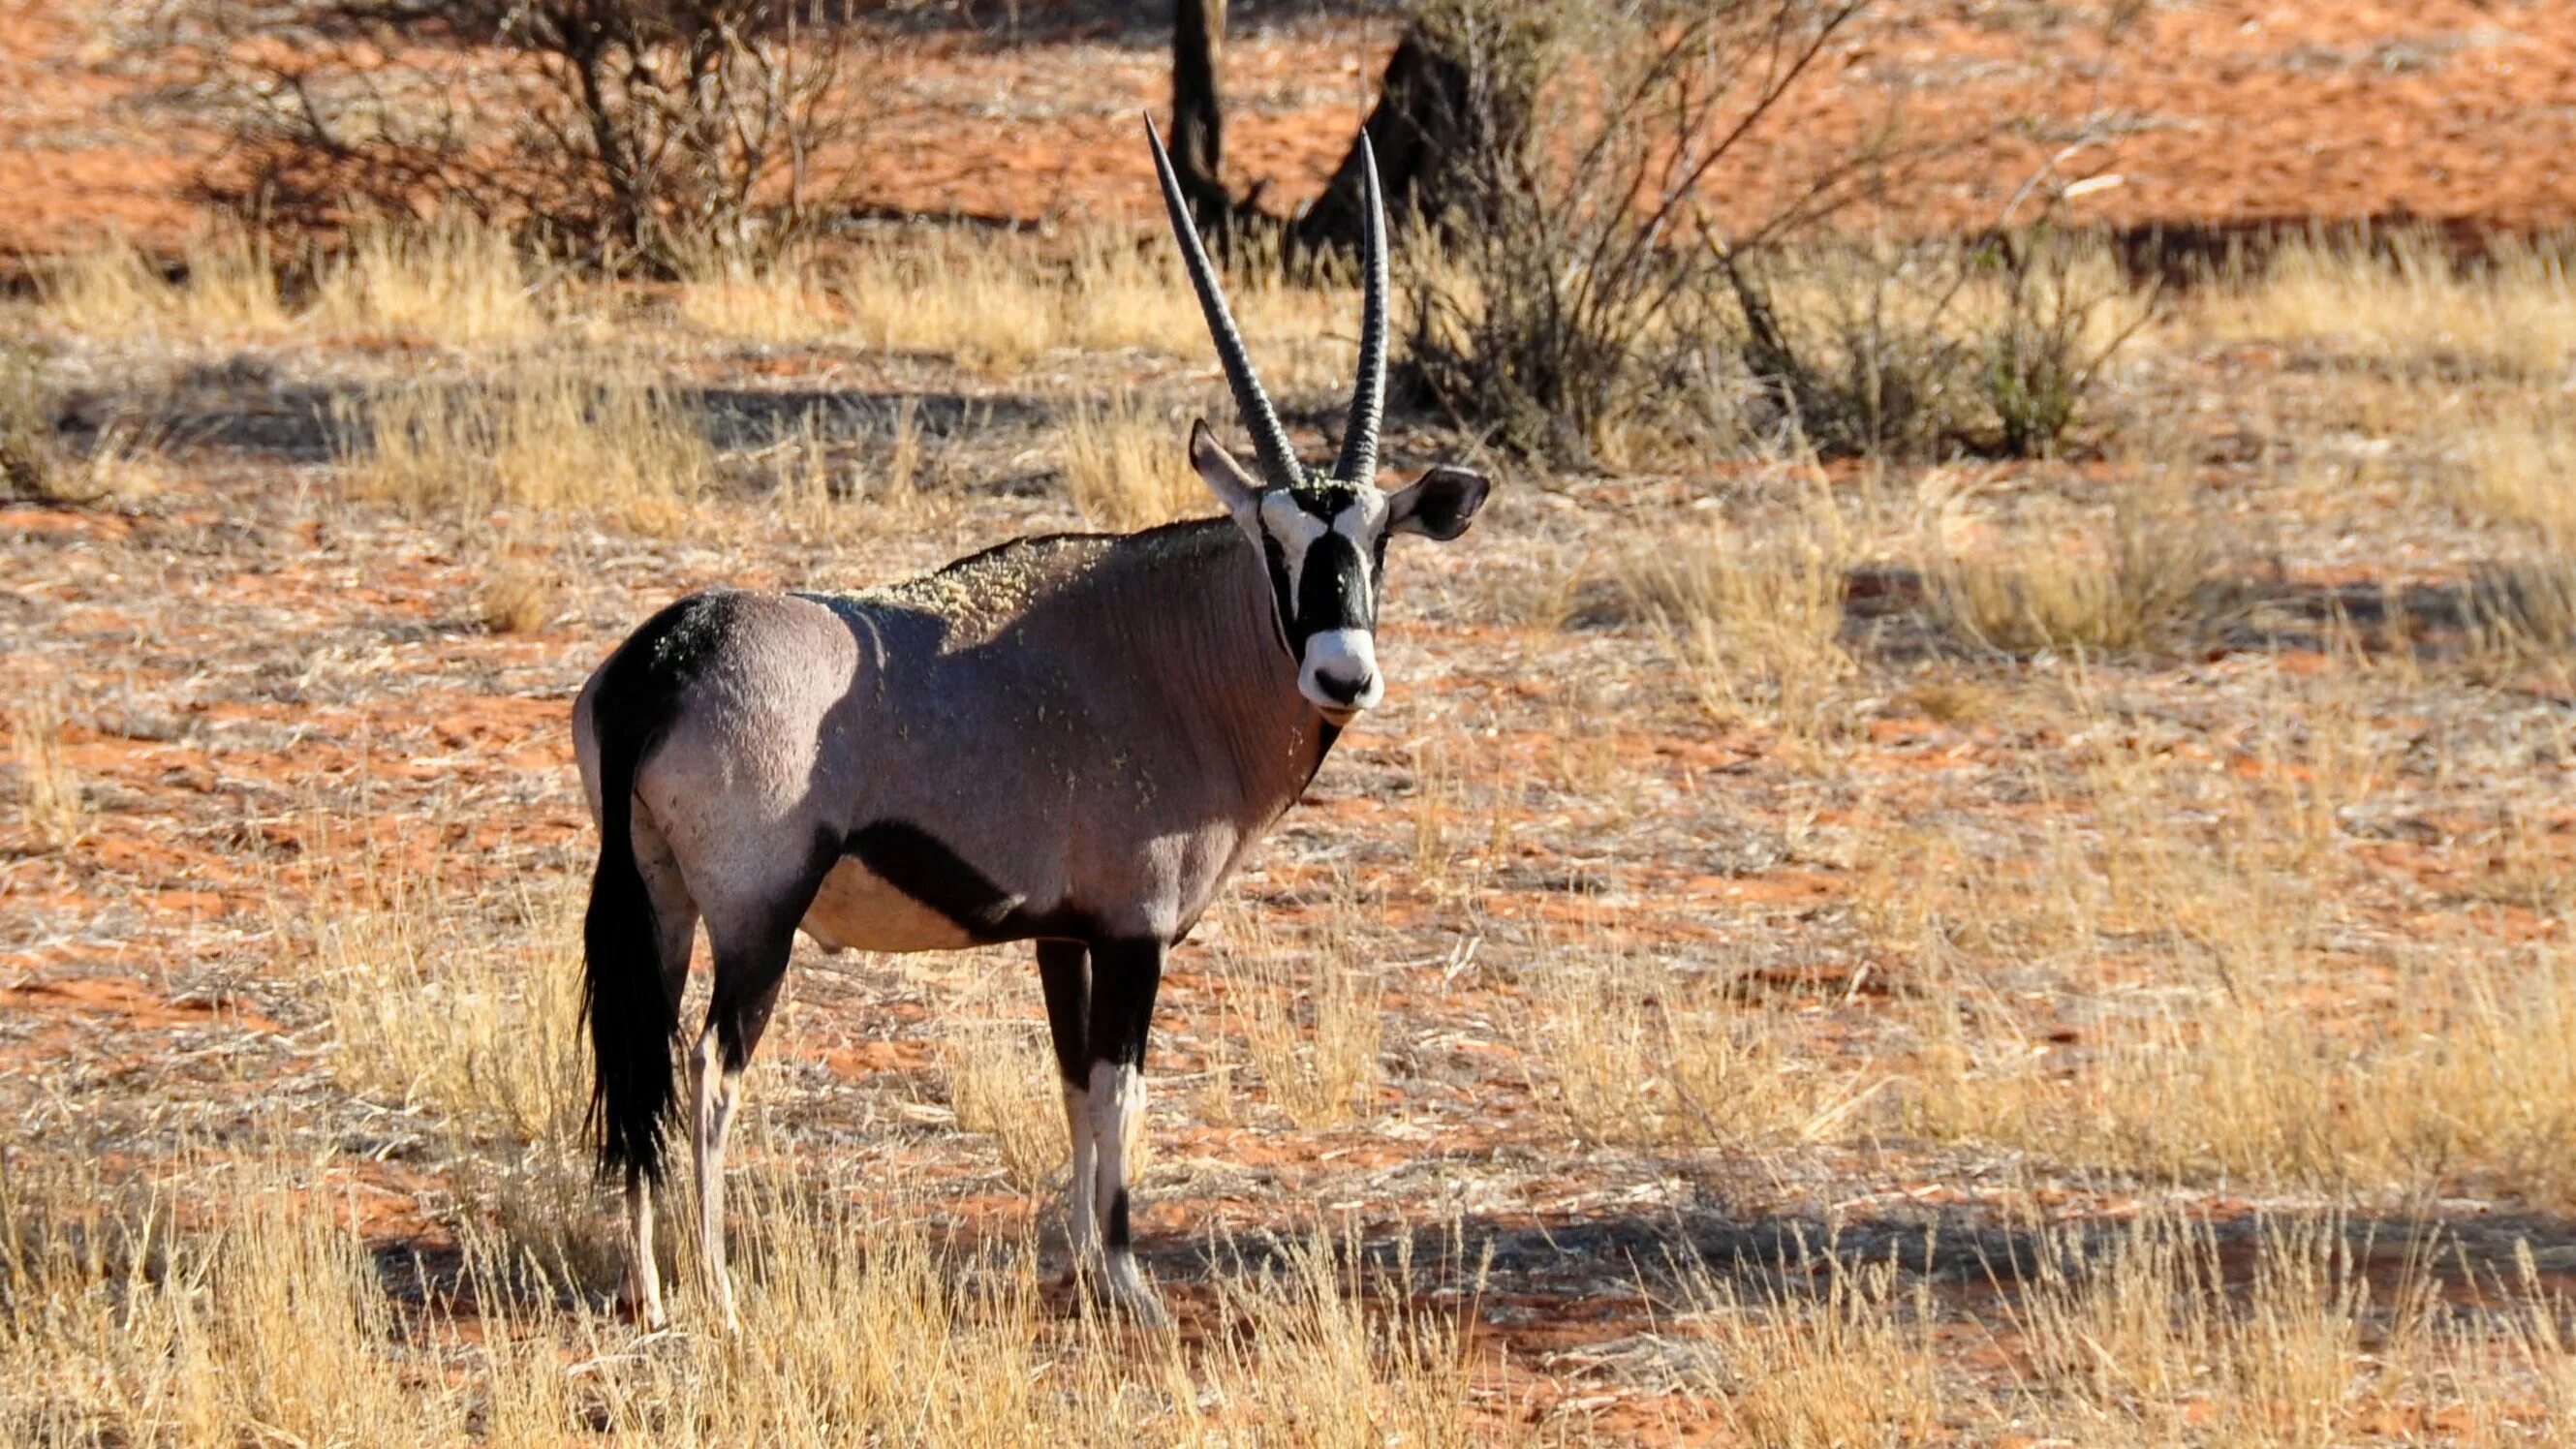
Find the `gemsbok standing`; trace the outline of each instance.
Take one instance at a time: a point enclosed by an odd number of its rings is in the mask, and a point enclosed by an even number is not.
[[[1141,1321],[1164,1317],[1131,1252],[1128,1162],[1143,1118],[1146,1035],[1167,950],[1187,934],[1251,846],[1303,791],[1343,727],[1383,695],[1372,642],[1387,539],[1399,532],[1450,541],[1465,531],[1489,489],[1476,473],[1440,466],[1391,495],[1374,483],[1387,358],[1387,234],[1374,160],[1365,160],[1364,314],[1349,424],[1331,472],[1305,468],[1258,378],[1152,124],[1146,125],[1170,219],[1258,464],[1248,471],[1198,422],[1188,457],[1229,515],[1123,534],[1020,538],[906,582],[855,594],[708,592],[670,604],[621,645],[584,686],[573,711],[579,768],[602,839],[585,925],[585,1001],[595,1068],[592,1120],[602,1165],[626,1184],[630,1302],[649,1324],[664,1321],[650,1227],[667,1121],[678,1116],[673,1053],[695,929],[703,921],[714,953],[711,1001],[692,1056],[699,1233],[710,1289],[729,1323],[735,1315],[722,1234],[722,1162],[744,1070],[770,1017],[799,928],[827,948],[906,952],[1033,940],[1073,1148],[1069,1233],[1077,1265]]]

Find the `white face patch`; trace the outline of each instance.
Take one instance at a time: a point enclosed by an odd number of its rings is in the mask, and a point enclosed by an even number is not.
[[[1260,506],[1262,526],[1280,545],[1289,574],[1290,590],[1293,598],[1299,585],[1307,552],[1327,530],[1327,525],[1306,512],[1283,490],[1272,490],[1263,496]]]

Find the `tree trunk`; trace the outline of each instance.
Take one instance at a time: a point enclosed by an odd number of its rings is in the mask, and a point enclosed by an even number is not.
[[[1408,28],[1387,65],[1379,99],[1362,128],[1375,154],[1390,218],[1401,218],[1408,210],[1436,222],[1453,205],[1473,202],[1478,169],[1497,153],[1519,146],[1528,124],[1529,99],[1504,77],[1488,75],[1481,86],[1467,59],[1444,46],[1438,37],[1418,25]],[[1356,249],[1360,238],[1364,197],[1359,148],[1355,143],[1318,199],[1289,225],[1292,248],[1310,252]]]
[[[1175,172],[1200,226],[1211,233],[1222,232],[1231,216],[1232,201],[1222,182],[1222,112],[1219,79],[1226,7],[1225,0],[1176,0],[1173,61],[1173,107],[1171,151]]]

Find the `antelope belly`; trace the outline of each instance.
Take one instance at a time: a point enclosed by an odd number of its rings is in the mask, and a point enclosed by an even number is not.
[[[844,858],[829,872],[801,925],[805,933],[827,948],[895,952],[955,949],[974,944],[969,935],[947,916],[896,889],[856,859]]]

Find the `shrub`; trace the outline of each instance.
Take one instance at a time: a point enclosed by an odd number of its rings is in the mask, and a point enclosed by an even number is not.
[[[673,276],[768,260],[795,249],[826,217],[848,174],[859,46],[849,25],[812,0],[292,0],[286,5],[181,10],[181,52],[217,56],[210,82],[235,142],[201,186],[215,196],[287,224],[331,226],[438,211],[500,222],[595,264]]]

